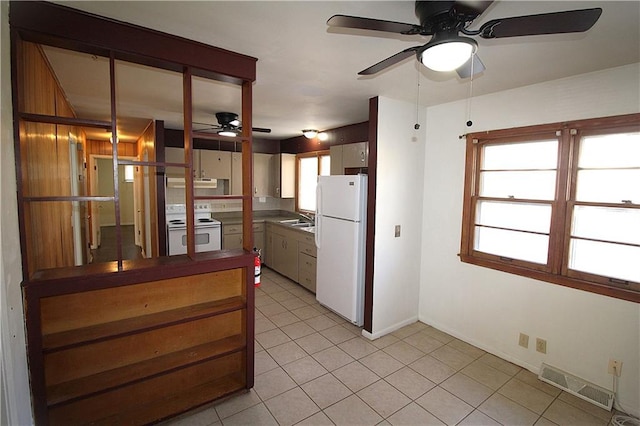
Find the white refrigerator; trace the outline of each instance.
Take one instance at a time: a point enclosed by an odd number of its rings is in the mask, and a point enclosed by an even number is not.
[[[330,176],[318,176],[317,193],[315,240],[317,249],[317,269],[316,298],[319,303],[359,326],[364,324],[364,283],[367,175],[334,175]]]

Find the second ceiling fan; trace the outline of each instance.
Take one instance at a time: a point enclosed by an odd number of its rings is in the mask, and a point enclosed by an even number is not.
[[[468,36],[477,36],[486,39],[548,34],[583,32],[591,28],[599,18],[602,12],[601,8],[582,9],[512,17],[491,20],[485,23],[477,30],[469,30],[470,24],[491,5],[494,1],[415,1],[415,12],[421,24],[414,24],[343,15],[334,15],[326,22],[330,26],[335,27],[379,31],[407,35],[433,36],[426,45],[410,47],[357,73],[362,76],[375,74],[414,55],[427,67],[436,71],[456,71],[462,79],[483,71],[485,67],[475,53],[477,49],[477,42]]]
[[[232,112],[217,112],[215,115],[219,125],[213,125],[205,123],[193,123],[204,127],[195,131],[202,132],[214,132],[219,135],[223,136],[232,137],[238,136],[242,130],[241,124],[237,114]],[[272,129],[266,128],[262,128],[252,127],[252,132],[270,133]]]

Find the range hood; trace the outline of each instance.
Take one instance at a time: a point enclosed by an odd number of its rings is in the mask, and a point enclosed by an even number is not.
[[[203,178],[194,179],[194,188],[199,189],[217,189],[217,179]],[[167,177],[167,188],[185,188],[185,179],[180,177]]]

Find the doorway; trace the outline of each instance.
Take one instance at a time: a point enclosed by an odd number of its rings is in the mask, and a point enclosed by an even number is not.
[[[93,202],[91,206],[91,263],[105,262],[117,260],[117,250],[115,205],[113,201],[104,201],[102,202]],[[123,259],[138,259],[142,258],[141,248],[136,244],[134,192],[135,176],[132,166],[118,165],[118,185],[120,205],[120,218],[122,242],[122,253]],[[114,195],[113,164],[112,156],[105,156],[94,155],[90,157],[91,183],[91,195],[110,196]]]

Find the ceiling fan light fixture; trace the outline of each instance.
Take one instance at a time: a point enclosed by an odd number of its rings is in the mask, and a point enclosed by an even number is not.
[[[472,39],[465,37],[459,37],[450,37],[439,40],[434,40],[426,45],[424,50],[419,53],[419,59],[422,64],[435,71],[445,72],[454,70],[466,63],[477,48],[477,43]]]
[[[223,128],[216,133],[221,136],[231,137],[235,137],[238,135],[238,131],[234,128],[227,125],[228,126],[223,126]]]
[[[301,131],[306,138],[311,139],[315,138],[318,134],[319,133],[318,130],[312,129],[306,129]]]

